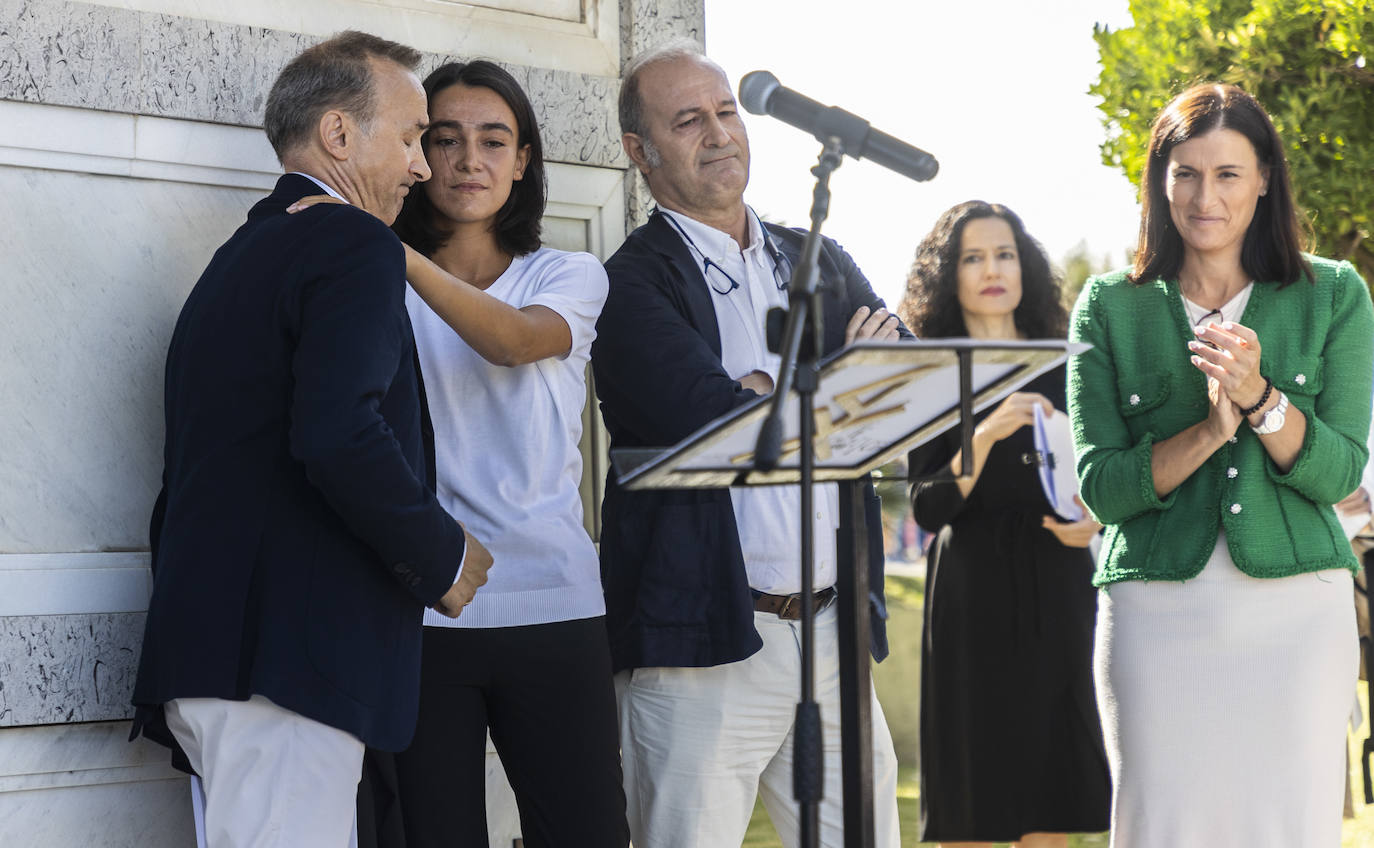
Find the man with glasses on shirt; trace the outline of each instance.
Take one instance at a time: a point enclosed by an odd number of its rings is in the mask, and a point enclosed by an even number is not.
[[[839,670],[835,598],[838,491],[834,483],[815,486],[815,597],[800,598],[800,494],[795,487],[626,492],[610,473],[604,502],[601,562],[619,704],[626,791],[632,840],[640,848],[739,846],[759,792],[786,846],[797,844],[797,810],[792,791],[792,729],[800,679],[800,612],[806,602],[816,609],[816,700],[821,704],[826,762],[819,842],[838,847],[843,841],[839,727]],[[786,305],[786,287],[806,233],[764,223],[744,201],[750,154],[745,130],[725,72],[689,45],[672,45],[635,57],[625,71],[619,106],[624,148],[647,182],[657,208],[607,263],[610,289],[591,352],[595,381],[613,448],[673,445],[711,420],[772,390],[780,358],[767,350],[764,323],[768,308]],[[826,353],[857,339],[911,338],[842,249],[825,239],[820,255]],[[876,845],[899,845],[895,798],[896,764],[890,735],[875,698],[873,714]],[[868,564],[874,604],[872,652],[879,661],[886,655],[880,543]],[[880,538],[878,500],[871,493],[867,503],[870,538]]]

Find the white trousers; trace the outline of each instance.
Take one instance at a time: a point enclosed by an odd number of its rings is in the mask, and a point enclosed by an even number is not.
[[[354,837],[356,799],[364,749],[363,743],[352,735],[280,707],[257,694],[246,701],[201,698],[172,700],[165,705],[167,724],[203,782],[205,797],[205,833],[207,848],[346,848]]]
[[[799,845],[798,809],[792,791],[793,723],[800,690],[800,622],[783,621],[771,614],[755,612],[755,624],[763,640],[763,649],[743,661],[709,668],[641,668],[616,674],[628,821],[635,848],[725,848],[741,845],[759,793],[785,847]],[[821,847],[843,846],[843,822],[837,612],[833,605],[816,616],[815,698],[820,705],[824,740],[824,796],[819,809]],[[900,845],[896,798],[897,763],[889,730],[877,699],[872,695],[875,846],[893,848]]]

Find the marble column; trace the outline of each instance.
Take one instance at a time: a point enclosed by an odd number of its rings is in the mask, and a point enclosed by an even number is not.
[[[687,39],[704,46],[705,38],[705,19],[704,0],[621,0],[621,68],[640,52],[676,39]],[[642,177],[626,159],[625,203],[627,232],[644,223],[654,203]]]

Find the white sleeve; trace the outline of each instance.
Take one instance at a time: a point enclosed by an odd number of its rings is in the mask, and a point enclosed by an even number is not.
[[[547,267],[537,290],[524,305],[541,305],[553,310],[568,324],[573,339],[569,353],[587,349],[595,338],[595,326],[608,294],[607,274],[601,264],[591,253],[563,253]]]

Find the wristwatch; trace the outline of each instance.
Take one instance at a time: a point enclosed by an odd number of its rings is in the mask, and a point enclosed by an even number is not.
[[[1275,433],[1282,429],[1285,423],[1285,414],[1289,405],[1289,400],[1284,392],[1280,391],[1277,405],[1262,415],[1260,426],[1250,428],[1258,435],[1263,435]]]

